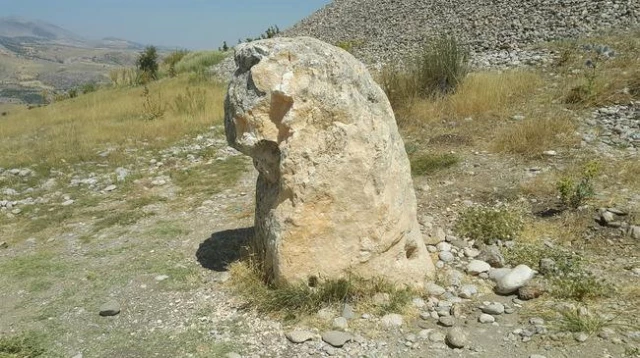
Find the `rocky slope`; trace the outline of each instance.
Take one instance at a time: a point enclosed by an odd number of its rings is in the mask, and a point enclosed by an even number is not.
[[[627,0],[594,1],[584,0],[561,1],[555,0],[508,1],[504,0],[435,0],[431,1],[409,0],[337,0],[321,9],[284,32],[283,36],[312,36],[334,44],[347,43],[359,57],[369,63],[381,62],[417,49],[426,38],[439,33],[452,34],[469,44],[474,52],[516,48],[536,42],[594,34],[604,30],[637,26],[640,18],[640,2]]]

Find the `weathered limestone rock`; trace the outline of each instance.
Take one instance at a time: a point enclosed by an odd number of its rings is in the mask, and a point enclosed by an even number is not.
[[[434,268],[423,241],[416,215],[416,201],[410,174],[410,166],[388,99],[363,65],[347,52],[315,39],[302,37],[269,39],[238,45],[235,56],[237,69],[229,86],[225,106],[225,123],[227,139],[231,146],[252,157],[259,173],[256,197],[255,234],[252,249],[263,269],[267,279],[283,282],[341,277],[348,271],[366,277],[381,276],[400,284],[421,287],[426,278],[433,275]]]

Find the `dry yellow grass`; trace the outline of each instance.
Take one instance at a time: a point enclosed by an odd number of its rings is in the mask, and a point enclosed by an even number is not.
[[[505,125],[498,131],[493,144],[493,149],[498,152],[525,155],[523,156],[532,157],[541,156],[544,150],[555,150],[574,146],[579,143],[579,138],[574,134],[576,130],[576,125],[572,119],[565,113],[558,113],[554,115],[550,113],[548,117],[538,118],[531,118],[515,123]]]
[[[533,94],[543,83],[542,78],[534,72],[522,71],[515,71],[499,72],[494,71],[474,73],[470,74],[455,93],[449,96],[420,100],[414,100],[410,105],[399,112],[398,119],[399,124],[408,127],[429,125],[445,120],[471,118],[475,120],[502,118],[512,113],[521,103],[525,96]]]
[[[72,163],[95,159],[100,151],[111,148],[121,151],[127,148],[160,148],[187,135],[202,131],[214,124],[221,122],[223,114],[223,102],[225,90],[222,85],[209,82],[190,83],[186,75],[177,78],[155,82],[149,85],[149,101],[165,111],[162,117],[150,120],[144,105],[143,87],[101,90],[47,106],[30,110],[23,109],[14,111],[4,120],[0,121],[0,166],[6,167],[29,166],[35,164],[53,167],[66,163]],[[184,113],[174,110],[173,105],[176,97],[185,95],[187,87],[198,89],[197,93],[203,97],[204,106],[196,113]],[[113,154],[108,160],[117,162],[118,156]]]

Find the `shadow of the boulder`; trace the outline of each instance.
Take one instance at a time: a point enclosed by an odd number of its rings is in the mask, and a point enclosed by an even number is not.
[[[196,257],[199,263],[205,268],[219,272],[223,272],[228,270],[228,265],[242,258],[248,244],[254,234],[254,227],[244,228],[223,231],[214,233],[207,239],[201,243],[196,253]]]

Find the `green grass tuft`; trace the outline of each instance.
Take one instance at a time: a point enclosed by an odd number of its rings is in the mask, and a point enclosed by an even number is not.
[[[413,293],[409,288],[399,288],[382,279],[366,279],[354,276],[340,279],[324,280],[317,280],[312,288],[305,282],[286,284],[278,286],[265,284],[256,270],[246,263],[238,262],[231,266],[233,289],[245,299],[248,305],[264,313],[286,313],[290,318],[315,313],[320,309],[344,303],[371,305],[380,313],[401,312],[410,301]],[[383,303],[373,304],[372,299],[376,293],[387,294],[389,299]]]
[[[454,154],[444,153],[446,154],[415,154],[410,157],[412,175],[417,176],[421,176],[431,174],[438,171],[452,167],[460,162],[460,158]]]
[[[34,358],[43,356],[46,352],[44,340],[44,336],[40,334],[32,332],[22,334],[13,336],[0,337],[0,358]]]
[[[596,334],[602,330],[605,327],[610,324],[610,322],[601,317],[588,314],[585,315],[581,314],[577,311],[569,310],[560,312],[561,317],[559,321],[559,328],[561,331],[574,332],[584,332],[590,334]]]

